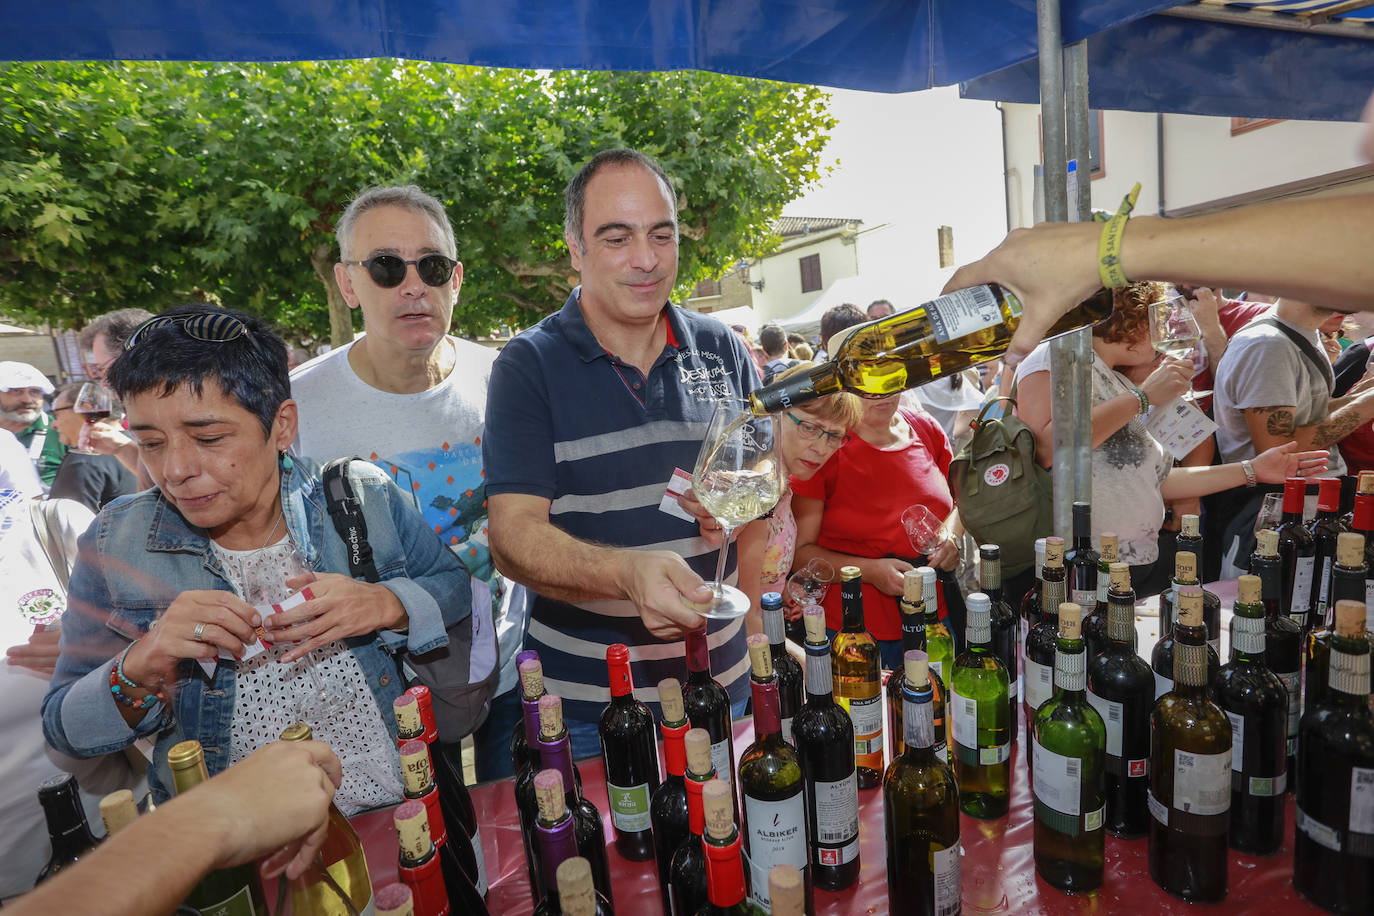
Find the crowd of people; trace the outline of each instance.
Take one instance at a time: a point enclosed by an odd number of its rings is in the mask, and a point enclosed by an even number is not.
[[[521,646],[539,651],[547,689],[560,696],[576,756],[597,753],[596,720],[608,697],[606,648],[627,644],[637,685],[681,675],[684,633],[701,628],[722,527],[687,493],[663,508],[673,472],[691,469],[715,403],[745,397],[770,378],[807,370],[838,331],[908,304],[843,305],[825,315],[817,348],[765,327],[756,353],[731,327],[668,304],[678,271],[677,197],[659,163],[633,150],[608,150],[590,160],[567,187],[565,238],[580,283],[563,306],[496,353],[448,334],[464,275],[456,238],[440,203],[416,187],[376,187],[355,198],[338,222],[337,284],[350,307],[361,309],[365,333],[352,343],[298,365],[276,333],[251,314],[201,305],[107,315],[82,334],[90,374],[114,391],[124,414],[75,428],[64,417],[73,397],[27,365],[0,363],[0,531],[6,568],[8,658],[3,723],[9,762],[2,804],[8,835],[32,848],[41,830],[34,794],[41,772],[99,763],[167,798],[167,748],[186,737],[201,740],[210,772],[240,775],[200,798],[221,818],[245,781],[314,772],[320,791],[281,811],[255,804],[254,830],[203,851],[204,868],[272,851],[277,871],[302,857],[300,836],[319,832],[322,797],[351,812],[401,801],[390,700],[404,687],[398,657],[443,683],[436,691],[442,741],[474,736],[479,779],[508,773],[507,738],[519,712],[512,661]],[[1217,492],[1248,500],[1251,485],[1315,471],[1374,418],[1374,382],[1346,366],[1343,396],[1321,331],[1337,312],[1369,307],[1374,276],[1356,241],[1374,218],[1374,196],[1277,204],[1191,220],[1133,220],[1122,256],[1129,277],[1170,277],[1203,317],[1205,359],[1157,361],[1142,335],[1141,308],[1172,290],[1144,281],[1116,290],[1116,314],[1094,331],[1093,462],[1117,486],[1158,492],[1111,521],[1133,567],[1153,566],[1167,505]],[[950,289],[996,280],[1019,295],[1026,309],[1001,372],[961,374],[927,411],[919,393],[863,400],[837,393],[779,417],[788,493],[769,516],[744,527],[728,554],[727,576],[755,600],[751,615],[708,624],[712,670],[741,714],[747,694],[746,632],[758,628],[757,599],[814,558],[862,569],[868,625],[891,663],[899,639],[895,599],[905,569],[931,564],[946,578],[943,611],[958,620],[961,525],[947,478],[962,411],[1019,377],[1019,409],[1050,463],[1046,360],[1033,350],[1053,321],[1099,286],[1096,226],[1079,223],[1015,232],[985,259],[955,273]],[[1198,382],[1201,368],[1210,370],[1219,460],[1174,468],[1139,421]],[[918,555],[897,516],[914,503],[944,520],[943,538]],[[1212,289],[1263,289],[1281,297],[1270,308],[1222,334],[1237,304]],[[0,899],[26,892],[38,870],[32,857],[3,850]],[[282,727],[300,718],[330,747],[269,751]],[[364,553],[340,532],[344,515],[364,534]],[[166,806],[166,816],[212,816],[189,804]],[[71,457],[72,495],[53,494]],[[82,788],[100,793],[112,782],[82,775]],[[1284,239],[1281,252],[1266,251],[1256,238]],[[104,853],[92,869],[130,862]],[[827,625],[838,627],[837,606],[827,597]]]

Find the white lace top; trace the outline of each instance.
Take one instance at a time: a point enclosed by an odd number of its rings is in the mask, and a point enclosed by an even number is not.
[[[373,807],[396,804],[403,800],[398,753],[357,659],[341,641],[335,641],[288,665],[279,660],[290,647],[277,645],[238,665],[231,733],[231,765],[263,745],[277,740],[286,727],[300,720],[310,725],[314,738],[328,744],[343,764],[343,781],[333,800],[345,816]],[[288,537],[260,550],[230,550],[212,542],[212,548],[240,597],[254,605],[279,603],[292,593],[285,581],[305,569]]]

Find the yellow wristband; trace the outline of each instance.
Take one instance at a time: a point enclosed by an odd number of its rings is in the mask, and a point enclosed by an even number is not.
[[[1125,226],[1138,197],[1142,185],[1137,182],[1130,192],[1125,196],[1119,209],[1103,226],[1099,239],[1098,251],[1099,259],[1099,275],[1104,287],[1117,288],[1128,286],[1130,282],[1121,265],[1120,255]]]

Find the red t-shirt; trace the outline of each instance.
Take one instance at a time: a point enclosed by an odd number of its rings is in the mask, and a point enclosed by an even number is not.
[[[823,548],[866,558],[896,556],[910,559],[916,553],[900,520],[905,508],[919,502],[943,520],[954,508],[946,476],[953,456],[948,439],[939,424],[929,415],[901,410],[914,435],[908,445],[895,450],[881,450],[855,436],[808,481],[791,481],[794,496],[820,499],[825,504],[817,543]],[[901,636],[897,598],[883,594],[866,582],[863,591],[866,629],[877,639],[896,640]],[[842,622],[838,576],[824,599],[828,628],[839,629]]]

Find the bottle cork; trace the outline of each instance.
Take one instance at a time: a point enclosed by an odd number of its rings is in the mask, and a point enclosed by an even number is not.
[[[1079,604],[1072,602],[1062,602],[1059,606],[1059,634],[1061,638],[1070,639],[1081,639],[1082,608]]]
[[[928,655],[926,651],[912,649],[905,652],[903,656],[904,674],[907,682],[912,685],[925,685],[928,681]]]
[[[554,823],[560,819],[566,808],[562,775],[557,769],[544,769],[535,774],[533,781],[539,819],[546,823]]]
[[[426,808],[423,802],[416,800],[411,800],[401,804],[393,812],[395,826],[397,830],[399,847],[402,857],[409,862],[418,862],[424,859],[432,849],[433,841],[431,837]]]
[[[1195,538],[1200,536],[1200,519],[1198,515],[1190,513],[1182,515],[1181,520],[1181,532],[1183,536]]]
[[[910,604],[916,605],[921,603],[923,596],[923,582],[921,573],[916,567],[904,571],[902,575],[903,583],[903,599]]]
[[[542,673],[542,664],[538,657],[519,662],[518,671],[523,696],[527,699],[532,699],[543,694],[545,690]]]
[[[433,784],[428,747],[423,740],[409,740],[400,746],[400,759],[406,790],[410,795],[422,795],[429,791]]]
[[[1110,564],[1116,561],[1118,557],[1119,545],[1119,538],[1117,534],[1112,532],[1104,532],[1099,536],[1100,548],[1099,553],[1101,558]]]
[[[668,677],[659,682],[658,688],[660,703],[662,710],[662,719],[665,724],[674,724],[681,723],[685,718],[685,709],[680,681],[675,678]]]
[[[1358,477],[1357,488],[1357,492],[1363,494],[1369,494],[1374,493],[1374,471],[1361,471]]]
[[[1278,534],[1275,530],[1266,528],[1257,533],[1257,552],[1262,556],[1269,557],[1273,557],[1277,556],[1278,550]]]
[[[1237,603],[1255,605],[1262,603],[1262,583],[1259,576],[1246,574],[1239,577]]]
[[[557,867],[555,877],[560,907],[563,916],[595,916],[597,905],[596,896],[590,863],[585,857],[574,856],[566,859]]]
[[[801,872],[794,865],[778,864],[770,869],[768,881],[771,912],[775,914],[802,914],[804,910],[804,886]]]
[[[298,722],[291,725],[284,729],[280,734],[280,740],[285,741],[308,741],[312,740],[312,732],[308,724]]]
[[[1046,537],[1045,560],[1044,566],[1053,568],[1062,567],[1063,563],[1064,545],[1064,539],[1056,536]]]
[[[1338,533],[1337,539],[1336,560],[1337,565],[1349,568],[1360,567],[1364,562],[1365,539],[1363,535],[1355,532]]]
[[[1109,565],[1110,575],[1110,588],[1114,590],[1123,591],[1130,590],[1131,585],[1129,565],[1121,562],[1114,562]]]
[[[1203,592],[1201,586],[1192,586],[1181,586],[1177,588],[1176,602],[1178,613],[1178,622],[1186,626],[1203,626]]]
[[[848,581],[861,577],[861,571],[859,567],[850,565],[841,567],[840,572],[840,578],[842,582]]]
[[[730,786],[717,778],[705,784],[702,789],[703,808],[706,834],[716,840],[729,840],[734,832],[733,805]]]
[[[807,642],[818,645],[827,641],[824,609],[818,605],[808,605],[803,611],[804,630]]]
[[[424,727],[417,699],[413,694],[404,693],[394,699],[393,704],[393,711],[396,721],[399,735],[403,737],[420,737],[424,731]]]
[[[538,699],[539,726],[540,738],[546,742],[550,742],[561,734],[563,730],[563,721],[560,697],[546,693]]]
[[[713,773],[713,762],[711,756],[711,743],[709,733],[705,728],[691,728],[684,737],[684,742],[688,773],[698,777],[705,777]]]
[[[412,890],[406,885],[399,882],[395,882],[377,890],[374,899],[375,909],[377,916],[414,916],[414,907]]]
[[[1178,551],[1175,556],[1175,580],[1193,582],[1197,580],[1197,557],[1192,551]]]
[[[754,679],[760,681],[766,681],[773,677],[773,668],[771,660],[771,650],[767,637],[762,634],[754,634],[747,637],[746,642]]]
[[[1337,636],[1346,637],[1363,637],[1365,633],[1366,610],[1363,602],[1342,599],[1335,602],[1335,632]]]
[[[112,836],[138,818],[137,807],[132,792],[127,789],[120,789],[105,795],[99,803],[100,816],[105,828],[107,837]]]

